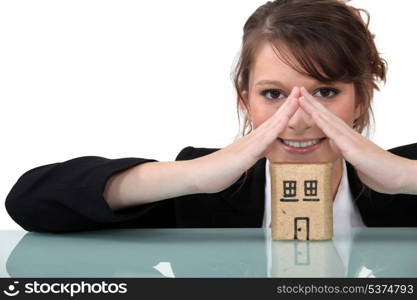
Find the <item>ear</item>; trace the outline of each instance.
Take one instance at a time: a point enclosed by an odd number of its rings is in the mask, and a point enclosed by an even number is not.
[[[363,112],[363,110],[364,106],[362,101],[357,101],[355,104],[354,117],[353,126],[355,126],[356,121],[362,116]]]
[[[241,91],[242,98],[241,99],[238,95],[238,103],[241,110],[249,117],[250,111],[250,107],[248,99],[248,93],[246,90],[242,90],[244,91]]]
[[[359,118],[362,114],[363,110],[363,103],[361,101],[357,101],[356,105],[355,103],[354,119],[355,120]]]

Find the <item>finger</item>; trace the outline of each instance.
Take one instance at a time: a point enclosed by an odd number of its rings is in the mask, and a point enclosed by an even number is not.
[[[266,120],[255,129],[258,131],[263,129],[261,128],[269,128],[274,125],[273,124],[278,122],[280,119],[280,114],[284,111],[285,111],[287,107],[291,104],[291,101],[284,101],[284,102],[275,113],[273,113],[271,117]],[[295,94],[296,87],[294,87],[291,92],[287,100],[291,100]]]
[[[324,106],[305,90],[305,88],[301,88],[302,94],[305,95],[300,98],[300,107],[308,113],[313,116],[314,113],[317,113],[323,120],[328,122],[332,126],[339,130],[341,134],[350,135],[353,133],[352,128],[342,120],[335,115]],[[308,101],[303,101],[306,99]]]
[[[289,103],[287,107],[280,113],[279,113],[277,117],[279,117],[278,121],[275,123],[277,127],[276,129],[278,134],[286,127],[289,121],[298,109],[299,107],[298,99],[294,97],[290,99],[289,99],[288,103]]]
[[[275,114],[276,115],[280,113],[286,109],[290,104],[291,106],[291,99],[296,98],[295,96],[299,93],[298,90],[299,90],[298,87],[293,87],[293,88],[287,98],[284,102],[284,104],[279,108]]]
[[[319,111],[310,103],[304,98],[300,98],[300,106],[302,102],[303,104],[304,102],[304,107],[308,107],[309,105],[310,113],[314,121],[320,129],[322,129],[326,136],[333,139],[338,139],[342,134],[342,133],[339,128],[335,127],[337,126],[332,126],[332,125],[331,121],[327,118],[323,117],[323,116],[320,111]]]
[[[307,99],[307,98],[303,96],[299,98],[299,103],[301,108],[311,116],[316,123],[319,122],[319,118],[324,119],[324,118],[328,119],[325,114],[321,111],[314,105],[312,100]]]
[[[342,120],[336,116],[331,112],[311,95],[303,86],[301,89],[301,93],[302,93],[304,98],[311,101],[307,101],[307,104],[311,104],[310,108],[309,106],[311,112],[315,110],[315,111],[319,113],[322,118],[334,122],[334,126],[338,126],[340,130],[351,130],[351,127],[349,126]],[[304,100],[300,100],[300,106],[302,101]]]
[[[291,118],[299,108],[298,97],[296,96],[300,93],[298,93],[298,89],[299,88],[295,87],[292,92],[289,96],[286,101],[287,105],[282,111],[278,112],[276,116],[274,116],[275,121],[274,119],[273,126],[274,124],[274,129],[273,131],[277,134],[279,134],[286,127],[288,123]]]
[[[330,140],[330,145],[335,152],[340,152],[345,153],[351,148],[355,146],[356,132],[351,128],[343,121],[333,114],[323,106],[314,99],[307,100],[304,96],[299,99],[301,108],[311,115],[314,121],[320,129],[322,129],[325,134]],[[318,103],[318,105],[314,105],[314,102]],[[320,104],[322,108],[319,107]]]
[[[274,130],[274,129],[277,125],[282,127],[282,123],[286,124],[288,118],[288,120],[289,120],[299,107],[297,95],[299,94],[298,87],[294,87],[291,92],[290,94],[285,101],[280,107],[272,116],[272,117],[267,120],[265,126],[268,127],[268,130]]]

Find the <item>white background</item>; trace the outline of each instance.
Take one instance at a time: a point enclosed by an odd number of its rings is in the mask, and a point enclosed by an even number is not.
[[[0,194],[4,202],[9,191],[21,174],[34,167],[87,155],[96,155],[110,158],[131,157],[153,158],[162,161],[174,160],[178,152],[186,146],[220,148],[230,144],[238,133],[238,122],[236,112],[236,99],[230,74],[239,51],[244,22],[254,10],[265,2],[256,0],[176,1],[94,1],[90,0],[52,1],[14,1],[0,1],[0,121],[2,142],[0,160]],[[417,22],[415,15],[417,1],[357,0],[350,3],[368,10],[371,15],[370,29],[376,34],[376,41],[379,51],[388,62],[388,81],[374,97],[376,126],[372,140],[385,149],[417,141],[416,125],[417,97],[414,93],[417,45],[414,39]],[[0,210],[0,229],[21,229],[8,216],[3,204]]]

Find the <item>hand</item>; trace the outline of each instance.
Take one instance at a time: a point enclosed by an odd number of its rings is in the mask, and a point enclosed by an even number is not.
[[[331,112],[314,98],[303,86],[301,90],[302,95],[299,100],[299,104],[304,111],[311,115],[316,124],[325,134],[329,139],[330,145],[335,152],[340,154],[354,166],[361,181],[370,188],[378,192],[390,194],[404,193],[415,194],[417,189],[417,183],[410,184],[410,177],[416,178],[417,170],[417,166],[415,161],[395,155],[381,148],[360,134]]]
[[[298,87],[294,87],[289,96],[276,112],[268,119],[247,135],[242,137],[226,147],[208,155],[196,159],[197,181],[198,188],[201,192],[208,193],[213,193],[221,191],[228,187],[238,180],[244,172],[254,165],[257,161],[265,156],[271,149],[271,147],[279,135],[287,126],[288,121],[294,114],[299,107],[298,100],[300,92]]]

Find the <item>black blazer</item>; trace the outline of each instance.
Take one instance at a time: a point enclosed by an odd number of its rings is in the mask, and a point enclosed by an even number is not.
[[[224,227],[261,227],[264,213],[265,169],[266,158],[260,159],[249,171],[247,179],[243,181],[243,176],[229,187],[218,193],[203,193],[187,195],[116,211],[111,209],[103,197],[104,187],[109,177],[116,173],[145,162],[157,161],[153,159],[135,158],[110,159],[94,156],[85,156],[58,163],[41,166],[28,171],[19,178],[7,196],[5,204],[9,215],[26,230],[44,232],[69,232],[116,228]],[[350,188],[363,220],[366,226],[385,226],[412,227],[417,226],[417,195],[396,194],[392,195],[378,193],[364,187],[358,178],[353,167],[347,162],[348,177]],[[220,149],[198,148],[190,147],[183,148],[175,160],[188,160],[209,154]],[[412,159],[417,159],[417,143],[388,150],[394,154]]]

